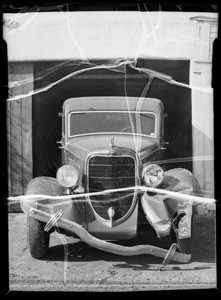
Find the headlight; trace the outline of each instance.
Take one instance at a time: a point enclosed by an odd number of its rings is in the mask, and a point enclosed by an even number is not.
[[[151,164],[147,166],[146,166],[143,171],[142,174],[142,178],[143,178],[146,185],[150,187],[156,187],[160,185],[163,180],[164,176],[164,172],[162,168],[159,166],[155,164]]]
[[[78,173],[77,169],[70,165],[65,165],[58,169],[56,176],[59,183],[60,184],[65,187],[68,188],[75,186],[78,180]]]

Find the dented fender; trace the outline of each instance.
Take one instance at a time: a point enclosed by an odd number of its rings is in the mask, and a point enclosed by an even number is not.
[[[179,240],[180,239],[192,236],[191,235],[191,220],[192,216],[193,204],[188,201],[179,201],[179,195],[177,195],[177,200],[167,197],[169,196],[145,192],[141,199],[141,203],[145,214],[148,221],[152,226],[155,230],[158,237],[162,237],[166,236],[170,234],[171,230],[172,223],[176,215],[180,214],[182,212],[186,213],[181,219],[179,226],[178,235]],[[185,169],[181,168],[177,168],[166,171],[164,175],[164,179],[163,183],[159,188],[175,192],[189,194],[193,195],[202,196],[201,190],[198,182],[193,174],[189,171]],[[182,234],[182,225],[186,222],[187,228],[186,232]]]
[[[164,201],[166,197],[162,195],[156,194],[152,195],[149,193],[144,193],[144,194],[141,199],[141,203],[147,220],[150,224],[155,230],[157,234],[158,237],[163,237],[170,234],[171,228],[171,217],[169,213],[168,212],[166,205]]]

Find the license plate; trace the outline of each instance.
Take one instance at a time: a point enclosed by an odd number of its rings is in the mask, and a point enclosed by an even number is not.
[[[189,202],[179,202],[178,205],[178,215],[183,212],[184,214],[185,212],[185,216],[183,216],[179,223],[178,228],[178,238],[181,239],[190,238],[191,236],[191,228],[192,210],[192,204]]]

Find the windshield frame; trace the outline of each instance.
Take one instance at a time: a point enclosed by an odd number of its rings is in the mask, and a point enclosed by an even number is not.
[[[68,139],[78,137],[84,136],[99,135],[133,135],[146,137],[150,138],[157,139],[158,135],[158,117],[156,113],[152,111],[138,111],[118,110],[95,110],[97,111],[92,110],[90,111],[73,111],[69,112],[67,118],[67,122],[66,135]],[[103,132],[79,134],[75,135],[70,135],[70,117],[72,114],[76,114],[99,113],[103,113],[127,113],[128,115],[128,112],[134,114],[136,113],[141,114],[151,114],[155,116],[155,128],[154,135],[149,135],[137,133],[129,132]]]

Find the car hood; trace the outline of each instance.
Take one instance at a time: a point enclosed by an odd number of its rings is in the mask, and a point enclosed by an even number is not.
[[[67,144],[67,148],[66,149],[83,161],[84,161],[88,154],[96,151],[98,152],[108,148],[114,145],[116,147],[122,148],[129,149],[137,153],[141,160],[152,154],[158,149],[158,145],[157,141],[151,138],[145,137],[136,138],[131,135],[103,135],[99,136],[92,135],[94,136],[84,136],[72,138]]]

